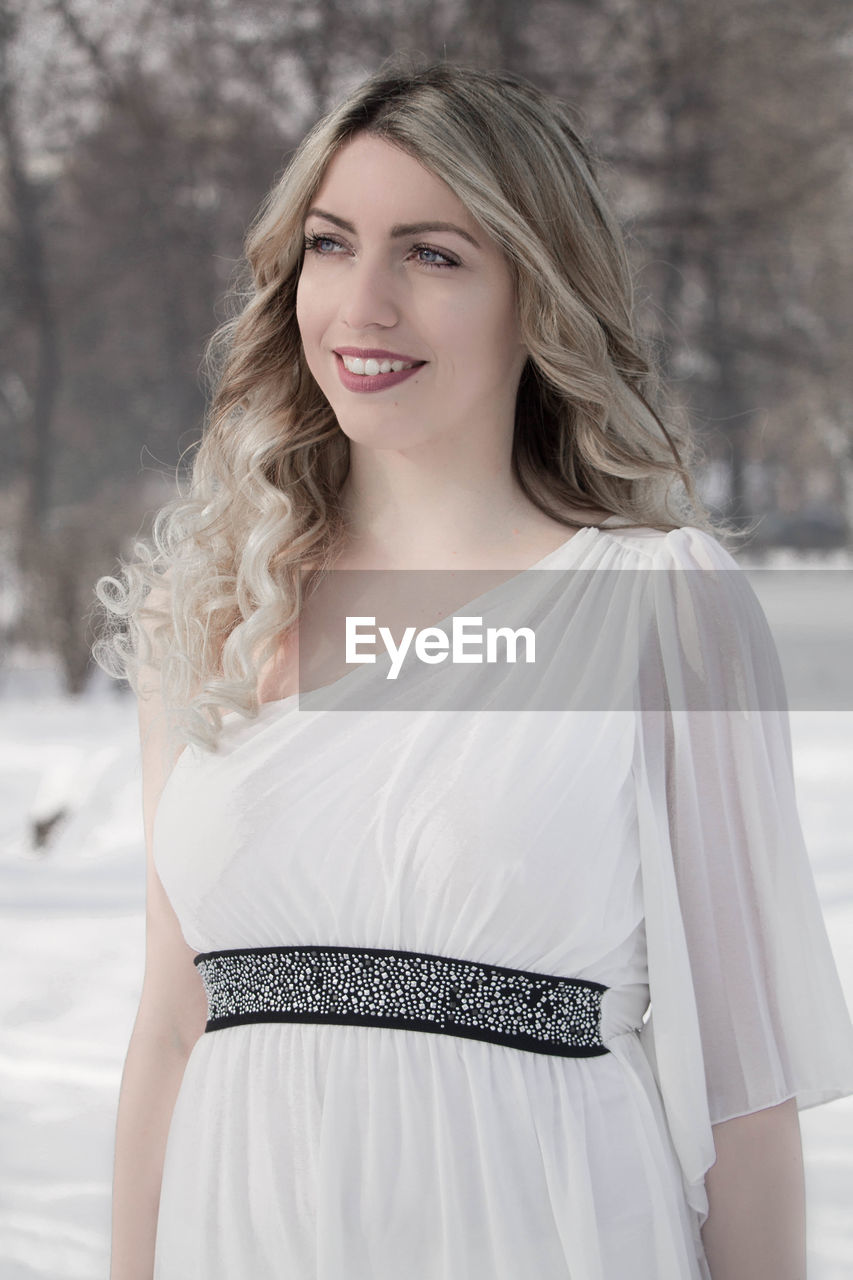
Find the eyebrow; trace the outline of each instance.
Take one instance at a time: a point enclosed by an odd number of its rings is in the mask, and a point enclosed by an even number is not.
[[[420,223],[396,224],[390,230],[390,238],[399,238],[431,232],[452,232],[462,237],[476,248],[480,248],[479,244],[470,233],[453,223],[440,221],[428,221]],[[356,235],[356,230],[353,224],[335,215],[321,209],[314,207],[309,209],[306,218],[314,215],[325,219],[351,233]]]

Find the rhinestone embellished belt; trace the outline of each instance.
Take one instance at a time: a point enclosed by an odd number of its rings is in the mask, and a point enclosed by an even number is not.
[[[306,945],[225,950],[199,954],[195,958],[208,998],[207,1032],[241,1024],[275,1021],[371,1026],[444,1033],[564,1057],[597,1056],[609,1052],[600,1039],[601,996],[609,988],[592,981],[538,973],[431,954],[364,947]]]

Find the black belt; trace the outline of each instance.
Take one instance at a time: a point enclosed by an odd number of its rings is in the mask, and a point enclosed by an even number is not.
[[[592,981],[532,972],[425,953],[365,947],[300,945],[212,951],[194,957],[208,997],[207,1032],[254,1022],[303,1022],[383,1027],[450,1034],[562,1057],[594,1057],[609,1052],[600,1039],[601,997],[608,987]]]

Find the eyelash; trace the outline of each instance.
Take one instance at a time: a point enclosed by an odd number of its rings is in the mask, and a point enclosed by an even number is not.
[[[424,244],[419,244],[412,247],[411,253],[419,253],[425,251],[435,254],[444,259],[443,262],[423,262],[419,264],[429,269],[436,269],[441,270],[458,267],[460,263],[450,255],[431,246]],[[304,240],[304,251],[315,253],[319,256],[337,256],[329,253],[324,253],[318,248],[321,243],[326,242],[336,245],[341,248],[347,247],[342,242],[332,235],[322,234],[307,234]]]

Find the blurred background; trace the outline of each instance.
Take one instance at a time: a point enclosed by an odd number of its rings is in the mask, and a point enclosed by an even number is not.
[[[240,0],[0,0],[0,262],[6,283],[0,302],[0,527],[5,645],[47,645],[58,657],[67,689],[76,693],[87,679],[89,640],[78,620],[91,602],[91,584],[174,485],[174,467],[198,437],[204,402],[199,369],[204,342],[215,327],[248,220],[308,126],[346,89],[398,49],[513,69],[571,101],[602,159],[604,184],[629,229],[643,320],[678,398],[687,405],[705,450],[704,491],[713,506],[740,520],[760,518],[755,544],[825,549],[847,545],[853,499],[853,245],[853,150],[851,146],[853,17],[848,0],[548,0],[402,0],[382,5],[369,0]]]
[[[642,320],[676,400],[687,408],[704,451],[700,488],[713,509],[755,529],[743,563],[850,568],[853,515],[853,132],[853,10],[846,0],[402,0],[111,0],[0,0],[0,504],[0,961],[14,980],[0,983],[0,1274],[11,1279],[105,1276],[112,1130],[120,1070],[141,981],[143,869],[133,702],[90,662],[92,586],[169,496],[199,435],[205,401],[199,366],[206,341],[220,320],[249,219],[307,127],[344,92],[397,50],[515,70],[571,102],[600,159],[602,181],[628,230]],[[849,782],[853,721],[850,713],[801,712],[792,719],[801,809],[829,930],[848,992],[853,991],[853,878],[842,833],[853,829]],[[853,1112],[844,1100],[803,1116],[809,1182],[811,1275],[816,1280],[853,1275]],[[849,571],[832,580],[849,593]]]

